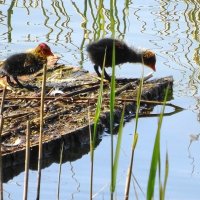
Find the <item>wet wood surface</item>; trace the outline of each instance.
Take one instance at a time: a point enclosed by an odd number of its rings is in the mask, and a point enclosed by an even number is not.
[[[44,129],[43,138],[44,154],[48,157],[53,151],[58,150],[61,142],[65,142],[65,149],[69,148],[74,145],[80,145],[89,144],[89,120],[92,128],[97,99],[99,94],[100,81],[97,77],[78,67],[74,67],[61,65],[57,65],[47,70],[45,105]],[[30,120],[30,129],[31,133],[30,140],[31,152],[37,152],[39,128],[40,102],[40,96],[41,90],[31,92],[25,89],[12,89],[8,87],[3,111],[4,122],[2,136],[2,152],[4,167],[10,167],[24,162],[26,130],[27,120]],[[121,116],[121,112],[124,105],[126,106],[125,113],[126,119],[134,117],[136,108],[136,98],[139,85],[139,79],[118,79],[116,82],[116,94],[115,117],[115,123],[118,124]],[[173,77],[165,77],[158,79],[145,80],[142,92],[142,100],[140,112],[141,116],[148,115],[159,102],[163,100],[167,88],[169,85],[170,93],[169,99],[172,98]],[[103,103],[99,125],[99,131],[109,127],[109,103],[110,83],[105,80],[104,85]],[[37,75],[23,78],[23,81],[37,86],[41,89],[42,73],[41,70]],[[5,82],[2,77],[1,82],[2,86]],[[1,97],[4,89],[0,88]],[[156,103],[148,103],[149,100]]]

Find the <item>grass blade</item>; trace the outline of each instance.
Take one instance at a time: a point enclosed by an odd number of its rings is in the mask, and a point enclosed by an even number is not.
[[[166,155],[165,168],[165,174],[164,183],[162,196],[162,200],[164,200],[165,196],[165,194],[167,182],[169,171],[169,163],[168,154],[166,151]]]
[[[44,110],[44,104],[45,96],[46,80],[46,74],[47,66],[45,63],[43,66],[43,74],[42,87],[41,96],[40,115],[40,123],[39,140],[39,145],[38,162],[38,171],[37,188],[37,195],[36,199],[39,200],[40,198],[40,193],[41,177],[42,160],[42,148],[43,150],[42,146],[43,130],[43,126]]]
[[[115,42],[113,42],[113,46],[112,59],[112,71],[111,84],[110,101],[110,126],[111,142],[111,184],[110,188],[111,194],[111,199],[113,199],[114,186],[114,182],[113,165],[113,134],[114,116],[115,97]]]
[[[138,139],[138,135],[137,131],[139,119],[139,115],[141,99],[142,91],[144,80],[144,65],[142,68],[142,73],[140,82],[139,87],[137,94],[136,107],[137,105],[136,110],[135,123],[135,127],[133,139],[131,153],[131,157],[130,164],[128,169],[127,178],[127,182],[125,188],[125,200],[127,200],[129,199],[129,195],[130,187],[131,177],[133,165],[134,154],[136,146]]]
[[[134,133],[137,133],[138,124],[139,120],[139,116],[140,106],[141,100],[142,90],[144,82],[144,65],[142,68],[142,74],[140,82],[138,91],[137,96],[136,106],[137,105],[136,111],[135,122],[136,120],[135,124],[136,122],[135,126],[135,130]]]
[[[160,151],[159,149],[160,145],[160,135],[158,131],[157,132],[157,133],[154,145],[152,159],[151,164],[149,177],[148,181],[147,194],[147,200],[151,200],[152,199],[154,194],[154,190],[156,174],[158,163]]]
[[[151,200],[153,198],[154,194],[155,181],[157,169],[157,165],[159,168],[159,188],[161,188],[162,187],[160,179],[160,171],[161,167],[160,162],[160,136],[162,123],[165,109],[165,103],[162,108],[158,123],[158,126],[155,140],[154,145],[152,157],[151,163],[149,176],[147,190],[147,200]],[[166,91],[165,98],[164,97],[164,101],[166,104],[169,88],[169,86]]]
[[[102,70],[101,81],[100,85],[99,94],[97,102],[96,111],[95,110],[94,124],[93,135],[92,137],[90,132],[90,147],[91,161],[91,165],[90,182],[90,199],[92,200],[93,192],[93,183],[94,161],[94,150],[96,143],[96,141],[97,127],[100,115],[102,103],[103,97],[103,92],[104,74],[105,61],[106,55],[106,48],[105,51],[103,65]],[[89,112],[88,115],[89,117]],[[90,120],[89,121],[90,123]]]
[[[115,153],[115,155],[113,167],[113,191],[114,189],[113,193],[114,192],[116,187],[117,173],[119,158],[121,145],[122,137],[123,129],[124,119],[125,105],[124,105],[120,121],[119,130],[118,135],[116,148]]]
[[[27,125],[26,140],[26,148],[25,163],[25,170],[24,183],[24,187],[23,200],[29,199],[28,198],[28,187],[29,173],[29,169],[30,153],[30,123],[31,122],[27,121]]]
[[[64,146],[64,142],[63,142],[61,147],[60,156],[59,172],[58,178],[58,182],[57,195],[57,199],[59,200],[60,198],[60,186],[61,178],[62,168],[63,154]]]
[[[131,159],[130,165],[128,169],[127,176],[126,184],[125,189],[125,200],[128,200],[129,199],[129,195],[130,185],[132,172],[133,162],[134,154],[138,139],[138,133],[135,133],[134,135],[133,142],[132,146]]]
[[[106,48],[105,50],[104,59],[103,63],[102,72],[100,85],[99,94],[97,102],[97,104],[94,120],[94,127],[93,131],[92,144],[93,147],[91,148],[94,150],[96,140],[97,128],[98,123],[100,115],[102,103],[103,97],[103,91],[104,75],[105,60],[106,56]]]

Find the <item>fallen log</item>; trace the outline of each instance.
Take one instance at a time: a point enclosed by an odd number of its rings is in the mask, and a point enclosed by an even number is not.
[[[81,68],[73,67],[68,67],[61,65],[47,71],[47,87],[46,95],[44,99],[44,121],[43,144],[43,157],[45,161],[43,167],[47,166],[52,162],[57,162],[58,153],[60,152],[60,146],[64,141],[64,161],[76,159],[89,152],[89,120],[92,128],[97,99],[99,92],[99,86],[100,82],[93,76]],[[30,167],[34,169],[37,163],[38,148],[39,126],[40,92],[31,92],[23,89],[8,90],[4,101],[3,114],[4,122],[2,136],[2,153],[4,176],[4,182],[23,170],[25,154],[25,150],[26,124],[28,119],[30,122],[30,129],[31,133],[30,140],[31,151],[30,152],[31,159]],[[150,110],[157,105],[163,105],[162,101],[167,87],[169,87],[170,93],[168,100],[172,99],[173,85],[173,77],[159,78],[161,79],[146,80],[142,91],[141,110],[141,117],[151,116]],[[139,79],[122,79],[116,81],[116,91],[115,122],[117,125],[120,119],[123,106],[125,103],[125,118],[134,117],[136,106],[136,101]],[[110,90],[108,82],[104,82],[104,89],[102,110],[98,128],[100,134],[103,129],[109,127],[109,94]],[[41,86],[42,74],[38,72],[38,76],[32,79],[34,85]],[[177,106],[167,103],[167,106],[171,106],[175,109],[172,113],[180,112],[181,108]],[[88,106],[90,113],[89,112],[90,119],[88,119]],[[74,147],[78,153],[74,155]],[[13,173],[7,173],[10,169]],[[99,139],[97,144],[101,141]],[[2,97],[2,91],[0,94]],[[55,153],[57,157],[54,157]]]

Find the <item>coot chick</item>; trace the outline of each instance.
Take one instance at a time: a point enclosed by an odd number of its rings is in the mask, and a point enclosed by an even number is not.
[[[106,48],[105,67],[112,67],[112,62],[113,44],[114,42],[115,48],[115,63],[116,65],[121,64],[128,62],[135,63],[141,63],[143,62],[146,66],[151,68],[152,70],[156,71],[155,67],[156,61],[155,53],[149,50],[137,50],[133,48],[128,47],[124,42],[114,39],[109,38],[105,38],[93,43],[89,44],[86,49],[89,54],[90,59],[91,59],[94,64],[94,68],[98,76],[101,77],[101,75],[99,71],[99,66],[102,70],[103,64],[103,62],[105,54],[105,50]],[[106,73],[105,68],[104,71],[105,79],[110,80],[110,76]]]
[[[22,85],[19,81],[17,77],[19,76],[30,75],[35,73],[41,69],[42,69],[44,64],[47,64],[47,58],[48,56],[52,56],[54,55],[51,51],[50,47],[46,44],[45,43],[41,43],[34,49],[26,53],[19,53],[12,55],[5,60],[1,65],[1,72],[6,78],[8,83],[11,87],[15,87],[26,88],[31,90],[37,87],[29,85]],[[11,81],[10,78],[13,78],[16,83],[16,84]]]

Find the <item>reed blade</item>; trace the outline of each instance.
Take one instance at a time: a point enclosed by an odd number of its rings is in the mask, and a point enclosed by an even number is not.
[[[129,198],[130,185],[132,172],[133,166],[133,162],[135,150],[137,144],[138,138],[138,134],[137,130],[138,128],[139,116],[141,100],[142,91],[144,82],[144,64],[142,68],[142,73],[138,90],[137,94],[136,105],[135,123],[135,127],[133,137],[133,139],[131,153],[130,166],[129,164],[127,179],[125,189],[125,200],[128,200]]]
[[[96,145],[96,142],[97,128],[100,116],[102,104],[103,97],[103,93],[104,75],[104,71],[106,55],[106,48],[105,51],[104,57],[102,70],[101,81],[100,85],[99,94],[97,102],[96,110],[95,113],[94,122],[93,137],[90,133],[90,145],[91,163],[90,181],[90,200],[92,200],[93,192],[93,183],[94,165],[94,149]],[[89,112],[88,115],[89,117]],[[89,121],[90,123],[90,118]]]
[[[111,192],[114,192],[116,187],[117,173],[119,160],[121,145],[122,139],[123,127],[124,123],[124,119],[125,105],[124,105],[120,121],[119,129],[118,134],[117,143],[115,153],[115,155],[113,167],[113,191]]]
[[[36,199],[39,200],[40,198],[40,192],[41,176],[42,160],[42,146],[43,130],[43,126],[44,110],[44,104],[45,96],[46,80],[46,74],[47,66],[45,63],[43,66],[43,74],[42,87],[41,96],[40,115],[40,123],[39,140],[39,145],[38,162],[38,171],[37,188],[37,194]]]
[[[111,142],[111,184],[110,188],[111,194],[111,199],[113,199],[114,186],[114,182],[113,165],[113,156],[114,158],[113,151],[114,147],[112,146],[114,146],[113,141],[113,132],[114,118],[114,114],[115,98],[115,42],[113,42],[113,46],[112,59],[112,71],[111,84],[110,101],[110,126]]]
[[[23,200],[27,200],[28,198],[28,186],[29,174],[29,170],[30,154],[30,123],[31,122],[27,121],[27,125],[26,140],[26,149],[25,164],[25,169],[24,184],[24,189]]]
[[[161,177],[160,178],[161,171],[160,154],[160,143],[161,127],[162,125],[165,108],[165,104],[164,104],[161,111],[158,123],[158,126],[155,140],[154,145],[152,156],[151,164],[150,169],[148,182],[147,191],[147,200],[152,200],[154,195],[155,179],[156,179],[157,167],[159,168],[159,193],[161,198],[161,193],[162,189],[161,180],[160,181]],[[168,95],[169,88],[168,86],[165,95],[164,102],[166,103]]]
[[[168,152],[166,152],[165,168],[165,172],[164,183],[163,187],[162,198],[160,199],[164,200],[165,198],[165,194],[166,190],[167,182],[169,171],[169,163]]]
[[[60,152],[60,158],[59,169],[58,182],[57,195],[57,199],[59,200],[60,198],[60,188],[61,178],[62,168],[63,154],[64,146],[64,142],[62,142],[62,144]]]

